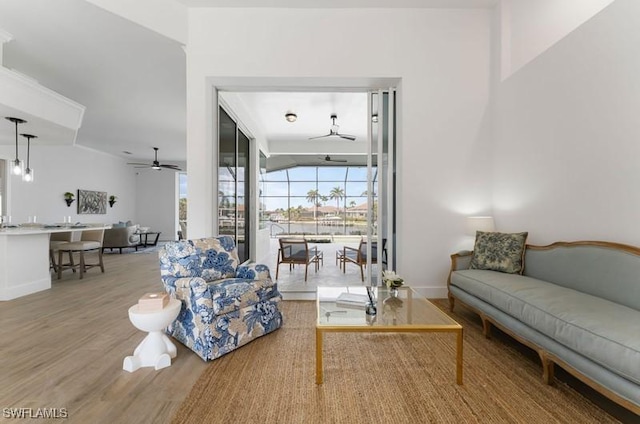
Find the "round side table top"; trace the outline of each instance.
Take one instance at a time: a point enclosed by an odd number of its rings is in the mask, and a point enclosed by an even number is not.
[[[167,327],[179,314],[182,302],[176,299],[170,299],[168,304],[163,309],[152,311],[139,311],[138,304],[131,306],[128,311],[130,320],[135,327],[143,331],[159,331]]]

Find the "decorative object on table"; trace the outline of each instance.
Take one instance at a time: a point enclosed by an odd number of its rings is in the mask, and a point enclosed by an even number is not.
[[[390,291],[391,296],[397,297],[398,292],[398,288],[402,286],[404,280],[392,270],[383,271],[382,277],[383,281],[387,287]]]
[[[165,291],[160,293],[147,293],[138,300],[138,310],[142,312],[157,311],[163,309],[167,305],[169,301],[169,296]]]
[[[66,203],[69,208],[73,202],[75,199],[74,200],[75,195],[73,193],[69,192],[65,192],[64,194],[64,198]]]
[[[110,207],[114,207],[113,206],[116,202],[117,196],[113,195],[112,195],[110,196],[109,197],[109,203]]]
[[[37,138],[37,136],[29,134],[20,134],[27,139],[27,152],[26,167],[24,170],[22,177],[23,181],[28,182],[33,182],[34,178],[34,172],[32,168],[30,168],[30,142],[32,138]]]
[[[177,348],[163,331],[168,326],[175,320],[179,313],[182,305],[181,301],[172,298],[165,307],[154,311],[141,311],[139,303],[130,307],[128,311],[130,321],[137,329],[148,332],[148,334],[141,343],[136,347],[132,356],[127,356],[123,362],[123,369],[129,372],[133,372],[142,367],[153,367],[157,370],[171,366],[171,359],[176,357],[177,353]]]
[[[366,305],[365,310],[366,315],[376,315],[377,313],[377,309],[376,304],[373,293],[371,287],[366,287],[368,301]]]
[[[26,123],[27,121],[19,118],[11,117],[4,118],[8,120],[15,124],[15,147],[16,153],[15,160],[11,161],[11,165],[12,169],[11,171],[13,175],[21,175],[23,171],[23,166],[24,166],[23,162],[19,159],[18,150],[18,124]]]
[[[105,192],[82,190],[78,189],[78,214],[106,214],[107,193]]]

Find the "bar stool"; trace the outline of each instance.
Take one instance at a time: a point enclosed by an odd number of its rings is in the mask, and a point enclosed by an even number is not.
[[[81,240],[72,242],[62,245],[58,249],[58,279],[61,279],[63,269],[71,269],[75,271],[75,267],[79,269],[79,278],[82,279],[86,270],[98,266],[104,274],[102,247],[104,234],[104,229],[100,230],[86,230],[82,232]],[[99,260],[98,263],[87,264],[85,260],[85,252],[97,251]],[[73,255],[74,252],[79,252],[79,264],[74,264]],[[69,253],[69,263],[63,263],[62,259],[65,252]]]
[[[59,247],[71,241],[72,237],[72,232],[68,231],[69,232],[55,232],[50,234],[49,254],[50,258],[50,268],[53,269],[56,274],[58,270],[55,257],[59,250]]]

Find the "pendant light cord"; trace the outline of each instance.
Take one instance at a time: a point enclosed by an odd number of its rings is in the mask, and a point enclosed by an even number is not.
[[[16,119],[15,124],[15,139],[16,157],[16,161],[18,161],[19,160],[18,155],[18,122]]]

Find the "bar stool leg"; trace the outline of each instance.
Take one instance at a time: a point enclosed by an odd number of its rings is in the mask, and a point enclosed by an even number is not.
[[[57,277],[59,281],[61,279],[63,264],[63,250],[59,250],[58,253],[58,258]]]
[[[102,249],[99,249],[99,265],[102,273],[104,273],[104,267],[103,260]]]
[[[85,261],[84,252],[82,249],[79,253],[80,258],[79,273],[80,271],[79,279],[83,279],[83,275],[86,271],[85,266]]]

